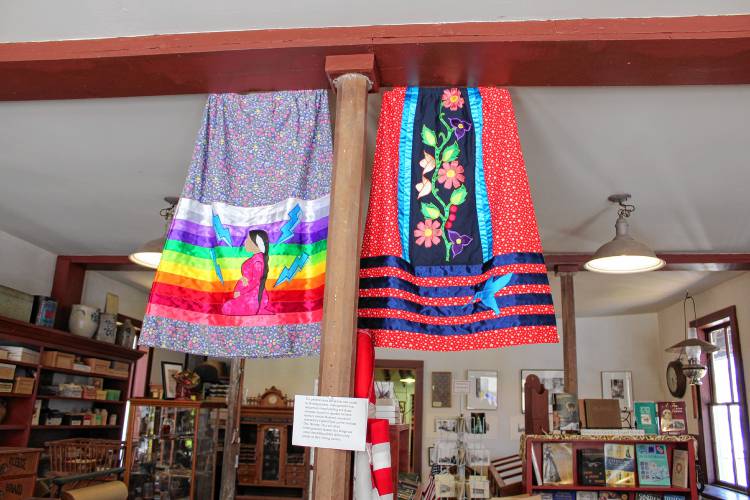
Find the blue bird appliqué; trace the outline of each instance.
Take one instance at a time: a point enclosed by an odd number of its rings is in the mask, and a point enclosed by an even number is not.
[[[500,310],[495,296],[501,289],[508,285],[514,273],[509,273],[501,276],[490,278],[484,284],[483,288],[474,295],[472,303],[480,302],[483,305],[493,310],[496,315],[500,314]]]

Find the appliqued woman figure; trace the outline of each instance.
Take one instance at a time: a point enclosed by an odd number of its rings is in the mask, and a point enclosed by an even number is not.
[[[243,316],[265,315],[274,313],[268,307],[268,297],[265,287],[268,270],[268,252],[269,242],[267,232],[260,230],[250,230],[244,242],[244,247],[246,251],[254,254],[242,263],[241,270],[242,276],[235,286],[233,293],[233,298],[224,303],[222,307],[222,313],[226,315]]]

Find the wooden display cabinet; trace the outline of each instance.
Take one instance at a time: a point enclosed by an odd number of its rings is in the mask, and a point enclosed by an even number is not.
[[[309,452],[307,448],[292,445],[293,400],[287,397],[278,388],[272,387],[257,397],[248,399],[248,404],[242,407],[240,421],[240,451],[237,475],[237,499],[252,499],[275,498],[282,496],[286,498],[306,498],[309,479]]]
[[[144,353],[137,350],[79,336],[66,332],[0,316],[0,345],[24,347],[38,353],[38,361],[17,361],[2,359],[0,363],[14,365],[18,374],[34,378],[31,393],[0,392],[0,401],[4,401],[7,412],[0,426],[0,447],[43,447],[45,442],[75,437],[88,437],[108,439],[120,439],[124,423],[126,402],[130,391],[134,364]],[[98,425],[51,425],[33,420],[35,406],[45,409],[55,407],[65,410],[72,408],[85,409],[107,409],[108,421]],[[122,372],[105,369],[98,371],[83,371],[53,365],[44,355],[51,351],[101,360],[107,363],[117,362],[128,368]],[[45,393],[45,388],[59,383],[90,384],[93,378],[102,380],[102,389],[110,389],[119,393],[119,398],[113,399],[74,397]]]
[[[161,400],[137,398],[132,399],[127,431],[125,475],[125,482],[128,486],[129,499],[142,498],[166,497],[172,500],[189,499],[209,500],[214,497],[214,477],[216,473],[216,451],[218,443],[219,410],[226,407],[225,403],[184,400]]]

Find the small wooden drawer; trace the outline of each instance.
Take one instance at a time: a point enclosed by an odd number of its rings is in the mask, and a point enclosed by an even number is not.
[[[44,351],[42,355],[41,362],[42,365],[50,367],[54,367],[66,369],[73,369],[73,365],[75,360],[75,355],[57,351]]]
[[[32,394],[34,389],[34,385],[35,379],[32,377],[22,377],[18,376],[20,377],[15,377],[15,380],[13,388],[13,392],[20,394]]]
[[[25,448],[2,448],[0,451],[0,479],[6,479],[12,477],[34,475],[36,474],[41,449]]]

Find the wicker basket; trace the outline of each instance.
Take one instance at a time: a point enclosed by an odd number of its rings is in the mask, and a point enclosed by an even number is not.
[[[63,476],[81,474],[118,468],[122,466],[125,447],[125,443],[118,440],[88,439],[65,439],[45,443],[49,455],[50,465],[50,474],[57,476]]]

